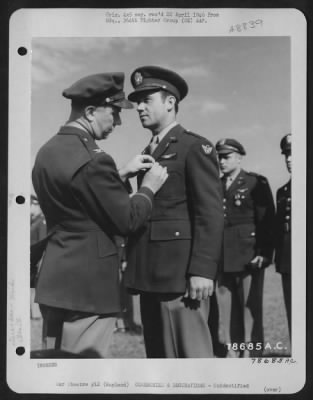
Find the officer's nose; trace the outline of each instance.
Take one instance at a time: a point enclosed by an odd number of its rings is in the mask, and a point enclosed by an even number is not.
[[[144,103],[142,102],[138,102],[137,105],[137,109],[138,113],[139,111],[143,111],[144,109]]]

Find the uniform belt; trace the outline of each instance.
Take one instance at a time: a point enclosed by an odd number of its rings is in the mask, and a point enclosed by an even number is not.
[[[91,221],[79,221],[63,220],[63,221],[53,225],[53,224],[48,225],[48,231],[46,237],[35,243],[31,245],[30,253],[31,265],[33,267],[37,265],[43,255],[49,240],[54,235],[56,231],[60,230],[65,231],[72,232],[101,231],[101,228],[96,224]]]
[[[240,219],[233,219],[229,220],[227,217],[225,220],[225,226],[233,226],[244,225],[248,225],[255,224],[255,220],[253,218],[249,219],[244,219],[246,220]]]
[[[75,232],[94,231],[100,231],[104,230],[100,228],[100,226],[95,223],[91,221],[82,221],[68,220],[64,220],[56,224],[52,225],[51,224],[51,229],[48,224],[48,232],[60,230],[63,231]]]

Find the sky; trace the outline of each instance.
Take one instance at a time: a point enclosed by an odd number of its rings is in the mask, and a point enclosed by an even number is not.
[[[279,186],[283,185],[289,178],[279,146],[281,138],[291,130],[290,38],[286,37],[195,37],[81,38],[34,38],[32,44],[31,154],[33,165],[37,150],[67,121],[70,111],[70,101],[62,96],[62,91],[80,78],[94,73],[120,71],[125,73],[125,94],[131,93],[130,75],[136,67],[147,65],[157,65],[176,71],[187,81],[189,88],[188,96],[180,103],[177,121],[186,128],[207,138],[214,144],[221,138],[235,138],[245,147],[247,154],[241,163],[244,169],[262,174],[268,178],[274,195]],[[150,131],[142,128],[136,109],[121,111],[122,126],[116,127],[107,140],[98,142],[100,147],[113,156],[118,167],[124,164],[136,154],[140,153],[150,140],[151,135]]]

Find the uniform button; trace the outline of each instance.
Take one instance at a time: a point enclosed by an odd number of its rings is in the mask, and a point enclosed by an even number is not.
[[[124,242],[123,244],[122,242],[121,247],[124,248],[125,246]]]
[[[253,238],[255,236],[255,232],[252,232],[251,235]]]
[[[286,211],[290,211],[291,209],[288,205],[286,208]]]
[[[226,198],[224,198],[223,200],[224,204],[226,202]]]
[[[223,208],[225,211],[227,207],[224,205]]]
[[[291,202],[291,198],[287,198],[287,202]]]
[[[176,231],[175,234],[176,237],[180,236],[180,232]]]
[[[291,219],[290,218],[290,216],[288,215],[284,218],[287,220]]]
[[[226,217],[227,216],[224,212],[224,217]]]
[[[89,140],[86,138],[82,139],[86,142]]]

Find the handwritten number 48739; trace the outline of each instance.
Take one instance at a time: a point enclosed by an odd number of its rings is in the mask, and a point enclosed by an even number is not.
[[[263,20],[261,19],[257,19],[257,20],[246,22],[241,23],[239,24],[231,25],[230,30],[229,28],[229,33],[239,32],[243,32],[247,30],[252,29],[259,27],[263,27]]]

